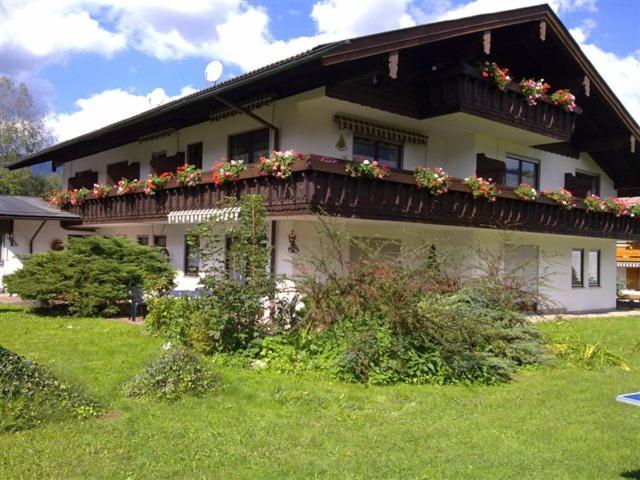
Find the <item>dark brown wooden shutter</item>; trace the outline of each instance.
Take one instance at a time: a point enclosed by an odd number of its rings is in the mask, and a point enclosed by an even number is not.
[[[140,166],[139,162],[136,162],[129,164],[127,160],[122,162],[115,163],[107,166],[107,180],[109,184],[116,184],[120,179],[124,178],[131,180],[139,179],[140,171]]]
[[[173,173],[176,171],[179,166],[183,165],[185,161],[184,158],[185,157],[184,152],[177,152],[175,155],[171,156],[162,155],[151,159],[150,163],[152,171],[155,175],[160,175],[166,172]]]
[[[98,172],[96,171],[89,170],[85,171],[78,172],[72,177],[68,178],[68,188],[70,190],[83,188],[92,189],[94,184],[98,182]]]
[[[569,173],[565,173],[565,177],[564,188],[572,193],[574,197],[583,198],[591,191],[592,187],[592,182],[590,179],[577,177],[573,174]]]
[[[505,162],[488,157],[482,153],[477,154],[476,175],[486,179],[491,178],[493,182],[504,185],[506,176],[506,166]]]

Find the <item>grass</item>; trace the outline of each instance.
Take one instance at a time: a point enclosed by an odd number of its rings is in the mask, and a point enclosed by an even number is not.
[[[514,383],[494,387],[428,386],[362,387],[310,376],[294,377],[227,368],[221,371],[225,386],[217,393],[170,403],[122,398],[120,387],[158,353],[161,340],[144,336],[138,326],[103,320],[37,316],[22,310],[0,305],[0,345],[49,365],[61,379],[79,386],[106,405],[109,418],[55,423],[19,433],[0,435],[0,478],[93,478],[170,478],[279,479],[286,478],[511,479],[593,479],[640,478],[640,456],[636,453],[640,426],[640,409],[614,402],[616,394],[640,390],[640,317],[580,320],[540,326],[552,336],[570,335],[604,343],[632,367],[630,373],[618,368],[590,371],[565,365],[521,371]]]

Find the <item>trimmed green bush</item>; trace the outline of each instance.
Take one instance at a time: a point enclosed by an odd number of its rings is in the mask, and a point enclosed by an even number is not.
[[[26,358],[20,356],[0,346],[0,431],[17,431],[36,426],[46,421],[58,420],[71,417],[84,418],[97,415],[100,411],[99,405],[88,397],[56,379],[49,370]]]
[[[23,259],[23,268],[3,278],[8,290],[19,295],[24,299],[38,301],[43,308],[63,307],[71,313],[84,316],[101,315],[109,316],[119,313],[129,298],[128,289],[132,286],[140,285],[146,293],[164,292],[173,287],[174,272],[164,256],[157,248],[139,245],[123,237],[110,237],[86,236],[68,239],[65,251],[53,251],[33,254]]]
[[[129,397],[139,397],[148,396],[169,399],[176,399],[186,395],[197,395],[219,387],[219,377],[209,369],[193,351],[180,347],[176,347],[163,352],[160,357],[149,362],[142,372],[135,376],[124,388],[125,395]]]

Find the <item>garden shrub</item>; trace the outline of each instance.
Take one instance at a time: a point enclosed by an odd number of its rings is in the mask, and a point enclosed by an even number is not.
[[[559,342],[554,342],[550,344],[550,349],[561,358],[576,366],[587,370],[600,369],[606,366],[612,366],[621,368],[630,372],[630,368],[622,357],[609,350],[608,347],[600,342],[589,342],[573,338],[566,338]]]
[[[176,347],[163,352],[158,358],[153,360],[124,387],[124,394],[129,397],[137,397],[148,396],[169,399],[177,399],[185,395],[198,395],[218,387],[220,382],[218,376],[210,370],[194,352],[184,347]]]
[[[44,309],[59,306],[66,308],[70,313],[87,316],[98,315],[113,315],[121,312],[123,305],[129,298],[128,289],[132,286],[141,285],[145,293],[155,293],[168,291],[173,285],[174,272],[164,256],[157,248],[139,245],[123,237],[110,237],[87,236],[68,239],[65,251],[52,251],[30,255],[23,259],[23,268],[4,278],[8,291],[19,294],[23,299],[37,300]]]
[[[0,431],[16,431],[36,426],[44,422],[72,417],[83,418],[94,416],[100,413],[100,406],[87,396],[56,379],[54,375],[46,368],[29,359],[20,356],[0,346]]]

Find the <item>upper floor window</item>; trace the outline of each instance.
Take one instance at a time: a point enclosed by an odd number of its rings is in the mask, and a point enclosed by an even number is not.
[[[600,195],[600,175],[584,172],[576,171],[575,178],[585,185],[588,190],[585,195],[585,197],[592,194],[596,195]]]
[[[200,142],[187,145],[187,156],[186,161],[189,165],[193,165],[200,169],[202,168],[203,152],[203,142]]]
[[[235,160],[242,160],[246,163],[258,163],[260,156],[269,156],[269,129],[265,128],[257,130],[229,136],[229,145],[228,158]]]
[[[539,164],[534,161],[510,157],[506,157],[506,167],[505,186],[518,187],[520,184],[525,183],[530,185],[539,190]]]
[[[401,168],[402,150],[402,145],[388,142],[382,140],[354,135],[353,142],[353,155],[354,159],[361,157],[365,159],[374,160],[391,168]]]

